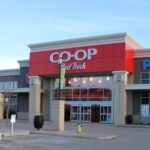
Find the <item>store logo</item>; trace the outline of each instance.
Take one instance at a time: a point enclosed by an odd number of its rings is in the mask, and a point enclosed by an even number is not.
[[[91,60],[92,56],[97,54],[97,49],[93,48],[90,48],[86,50],[82,49],[75,51],[72,55],[72,53],[68,51],[64,51],[59,53],[60,52],[55,52],[51,54],[49,58],[50,62],[54,63],[58,63],[59,62],[59,58],[60,58],[64,59],[61,61],[66,62],[67,62],[71,60],[71,58],[73,58],[77,61],[82,61],[88,59],[86,60]]]
[[[143,70],[145,70],[149,68],[150,68],[150,59],[146,60],[143,60]]]

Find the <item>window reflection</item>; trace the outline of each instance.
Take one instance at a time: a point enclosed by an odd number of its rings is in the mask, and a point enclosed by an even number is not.
[[[87,86],[88,84],[88,78],[86,77],[82,78],[81,79],[81,86]]]
[[[81,101],[87,101],[88,93],[88,89],[81,89]]]
[[[97,87],[100,85],[101,86],[104,84],[109,84],[109,86],[112,82],[112,77],[110,76],[99,76],[95,77],[91,76],[92,77],[82,77],[66,78],[65,81],[65,86],[63,90],[61,90],[61,98],[62,98],[67,101],[111,101],[112,97],[112,92],[110,89],[106,88],[101,88]],[[56,79],[55,82],[55,88],[56,88],[53,93],[53,99],[57,99],[58,91],[58,79]]]
[[[80,85],[80,78],[72,78],[71,81],[73,87],[79,87]]]
[[[73,100],[75,101],[79,101],[80,99],[80,90],[78,89],[73,89]]]
[[[108,97],[108,98],[112,97],[111,92],[111,90],[109,89],[104,89],[104,97]]]
[[[95,77],[91,76],[92,77],[79,77],[81,78],[77,77],[71,78],[66,78],[64,81],[65,88],[66,87],[79,87],[92,86],[96,86],[102,83],[106,83],[107,84],[112,83],[112,76],[99,76]],[[58,87],[59,80],[57,79],[55,79],[55,88],[59,88]],[[143,83],[145,80],[148,81],[146,80],[148,79],[143,79]]]
[[[67,101],[72,101],[72,90],[70,89],[63,89],[65,90],[61,90],[61,98]]]
[[[65,89],[61,90],[61,98],[67,101],[73,101],[71,100],[76,101],[111,101],[112,97],[112,91],[110,89],[102,88],[92,88],[88,89],[86,88],[83,88],[79,89]],[[58,91],[58,89],[54,89],[56,90],[53,90],[53,99],[57,99]]]
[[[67,78],[65,81],[65,86],[68,87],[72,86],[71,78]]]

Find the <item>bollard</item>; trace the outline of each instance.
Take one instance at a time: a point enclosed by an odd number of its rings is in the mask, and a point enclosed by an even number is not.
[[[82,131],[82,127],[81,123],[78,123],[77,126],[77,133],[81,133]]]

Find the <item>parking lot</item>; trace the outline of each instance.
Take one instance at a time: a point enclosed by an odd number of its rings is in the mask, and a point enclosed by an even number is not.
[[[150,134],[149,129],[145,131],[145,129],[139,130],[140,131],[133,129],[129,130],[126,130],[129,132],[124,131],[120,132],[120,134],[117,138],[110,140],[97,140],[76,138],[57,136],[34,134],[26,136],[20,136],[3,138],[0,144],[0,149],[15,150],[35,150],[39,149],[43,150],[47,150],[51,149],[56,150],[77,150],[81,149],[92,150],[90,149],[97,150],[101,149],[106,150],[110,150],[108,149],[114,150],[119,149],[124,150],[128,149],[129,150],[142,150],[140,149],[149,150],[150,145],[149,138]]]

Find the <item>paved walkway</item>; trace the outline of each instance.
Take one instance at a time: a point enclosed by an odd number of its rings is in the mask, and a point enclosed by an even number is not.
[[[44,124],[43,128],[39,131],[38,131],[33,127],[33,123],[28,121],[24,121],[18,120],[17,121],[14,125],[14,130],[13,135],[11,131],[11,126],[10,122],[5,120],[1,120],[0,123],[0,136],[9,136],[20,135],[39,134],[44,134],[58,136],[71,137],[78,138],[95,139],[100,140],[113,139],[118,137],[125,131],[123,130],[128,130],[132,129],[130,127],[135,128],[133,129],[140,128],[149,128],[150,126],[146,126],[134,125],[120,127],[113,125],[109,124],[89,123],[83,123],[82,126],[82,133],[77,133],[76,131],[76,127],[77,123],[75,123],[65,122],[65,131],[61,132],[55,131],[53,129],[53,123],[49,122],[44,122]],[[121,127],[121,131],[120,129]],[[126,128],[127,127],[129,128]]]

